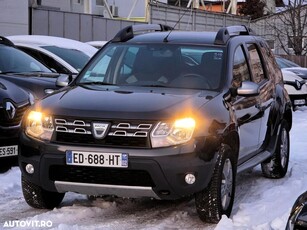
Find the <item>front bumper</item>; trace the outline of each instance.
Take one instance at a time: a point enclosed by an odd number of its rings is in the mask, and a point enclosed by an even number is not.
[[[293,106],[303,106],[307,105],[307,94],[290,94],[289,96]]]
[[[191,195],[204,189],[210,181],[215,165],[215,156],[211,159],[207,161],[200,159],[196,153],[195,149],[196,143],[173,147],[156,149],[108,148],[70,145],[62,145],[46,143],[31,139],[22,133],[19,157],[19,164],[22,174],[26,179],[48,191],[59,192],[66,192],[68,191],[91,195],[115,195],[123,197],[151,197],[159,199],[176,199]],[[86,166],[78,166],[66,165],[66,150],[102,152],[100,153],[114,151],[128,153],[129,157],[127,168],[113,168]],[[195,175],[196,179],[195,183],[190,185],[186,183],[184,178],[187,173],[191,173]],[[34,167],[34,174],[28,174],[25,169],[26,164],[32,164]]]
[[[19,142],[19,133],[20,127],[18,126],[19,127],[7,128],[0,127],[0,148],[3,147],[5,147],[18,146]],[[17,165],[17,155],[10,155],[13,153],[7,154],[6,154],[0,151],[0,161],[1,159],[0,165]]]

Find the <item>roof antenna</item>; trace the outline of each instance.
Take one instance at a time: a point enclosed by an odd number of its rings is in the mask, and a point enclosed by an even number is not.
[[[176,23],[175,24],[172,28],[171,26],[171,29],[169,33],[167,35],[163,40],[163,42],[168,42],[168,38],[171,33],[175,28],[177,25],[181,20],[188,10],[189,8],[188,6],[187,8]]]

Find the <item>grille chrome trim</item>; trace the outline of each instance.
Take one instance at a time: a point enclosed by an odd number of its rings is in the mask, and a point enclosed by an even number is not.
[[[135,186],[110,185],[106,184],[105,185],[99,184],[83,183],[73,182],[59,181],[55,181],[54,183],[57,190],[59,193],[71,191],[69,192],[75,192],[90,195],[115,195],[121,197],[137,198],[144,197],[149,197],[153,198],[160,199],[151,187]]]
[[[57,134],[55,137],[55,141],[67,143],[82,144],[92,144],[98,146],[114,146],[121,147],[119,146],[140,147],[150,147],[150,141],[149,139],[150,133],[155,124],[153,121],[145,121],[128,120],[120,121],[116,120],[112,121],[113,120],[87,119],[83,119],[71,117],[55,117],[54,120],[55,126],[55,130]],[[99,123],[106,123],[110,124],[104,137],[99,139],[94,136],[93,125]]]
[[[59,118],[55,119],[55,124],[58,125],[76,126],[86,127],[90,127],[91,126],[90,124],[85,122],[81,120],[75,120],[72,122],[67,122],[67,120],[63,119],[57,119]]]

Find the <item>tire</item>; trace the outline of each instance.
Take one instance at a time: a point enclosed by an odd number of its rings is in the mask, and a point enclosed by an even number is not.
[[[11,170],[11,166],[9,165],[5,165],[1,163],[0,164],[0,173],[4,173],[8,171],[10,168]]]
[[[226,215],[229,217],[231,213],[234,200],[235,190],[236,166],[236,159],[229,146],[227,145],[222,145],[220,149],[214,171],[210,182],[207,188],[195,194],[195,201],[196,209],[201,220],[208,223],[218,223],[222,216],[222,215]]]
[[[289,127],[286,121],[284,119],[281,123],[279,136],[278,134],[277,146],[272,156],[261,164],[262,172],[265,177],[270,178],[280,178],[284,177],[287,172],[289,160],[290,141],[289,136]]]
[[[50,192],[45,190],[38,186],[27,180],[22,176],[22,187],[23,195],[26,201],[31,207],[41,209],[52,209],[58,206],[62,201],[64,197],[65,193]]]

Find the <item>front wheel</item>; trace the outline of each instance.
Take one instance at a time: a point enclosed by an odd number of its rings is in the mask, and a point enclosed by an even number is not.
[[[270,178],[280,178],[284,177],[287,172],[289,160],[290,139],[289,138],[289,128],[288,124],[284,119],[281,123],[279,135],[278,134],[277,146],[272,156],[267,160],[261,164],[262,171],[264,176]]]
[[[65,193],[60,193],[47,191],[27,180],[22,176],[22,189],[24,197],[27,203],[32,207],[42,209],[52,209],[58,206],[62,201],[64,197]]]
[[[203,190],[195,195],[195,199],[196,209],[201,220],[205,222],[212,223],[217,223],[221,219],[222,215],[226,215],[229,217],[231,213],[234,200],[235,190],[236,166],[236,160],[234,154],[232,154],[230,147],[227,145],[222,145],[220,150],[218,156],[213,175],[209,184],[208,187]]]

